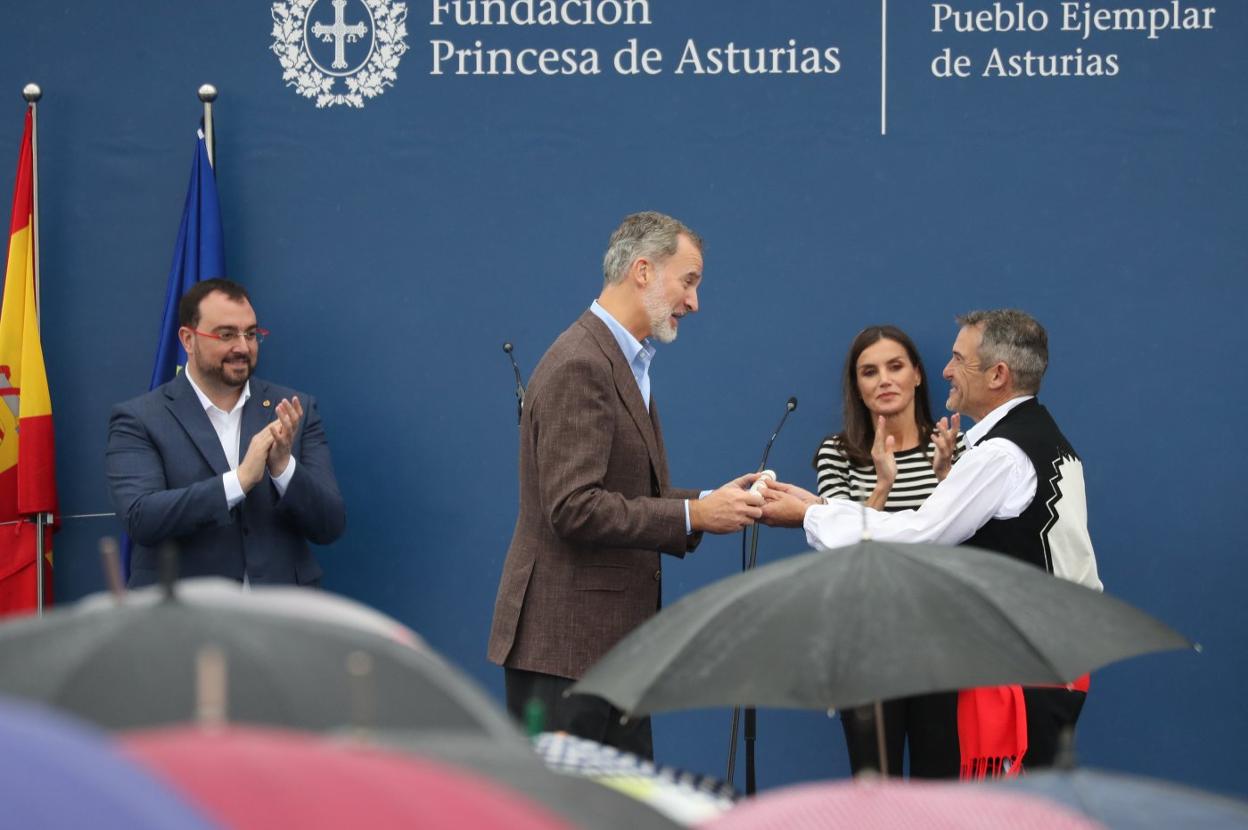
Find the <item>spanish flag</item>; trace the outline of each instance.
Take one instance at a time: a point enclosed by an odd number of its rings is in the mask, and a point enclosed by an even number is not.
[[[28,519],[40,513],[57,514],[53,430],[50,397],[39,332],[34,262],[35,252],[33,204],[33,181],[32,114],[28,106],[17,171],[3,297],[0,307],[0,615],[29,611],[36,607],[35,526]],[[45,603],[51,600],[51,532],[45,533],[45,551],[40,563],[45,570]]]

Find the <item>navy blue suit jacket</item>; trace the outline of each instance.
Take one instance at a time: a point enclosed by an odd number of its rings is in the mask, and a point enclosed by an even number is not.
[[[317,584],[322,572],[308,544],[329,544],[341,536],[345,527],[345,509],[334,475],[327,441],[313,397],[252,377],[249,398],[243,408],[240,442],[240,461],[254,435],[274,418],[278,401],[298,395],[305,413],[291,451],[297,467],[283,497],[266,475],[233,510],[228,508],[222,478],[229,468],[217,434],[188,380],[182,375],[148,393],[116,406],[111,414],[106,455],[106,472],[114,504],[133,543],[130,586],[148,585],[158,580],[158,548],[167,540],[175,543],[179,552],[179,577],[214,575],[242,580],[245,571],[250,582],[261,584]]]

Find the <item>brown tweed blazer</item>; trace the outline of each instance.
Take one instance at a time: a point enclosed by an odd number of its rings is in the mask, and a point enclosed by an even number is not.
[[[648,413],[634,376],[609,328],[588,310],[549,349],[533,372],[526,394],[519,446],[519,513],[499,585],[488,649],[488,659],[504,666],[577,679],[624,635],[658,611],[661,596],[660,551],[682,556],[695,547],[700,535],[686,536],[684,498],[697,498],[699,491],[672,489],[654,397]]]

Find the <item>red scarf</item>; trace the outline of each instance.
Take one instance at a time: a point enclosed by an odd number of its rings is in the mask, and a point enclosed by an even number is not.
[[[986,778],[1017,777],[1023,770],[1023,760],[1028,747],[1026,710],[1022,686],[984,687],[960,691],[958,702],[958,731],[961,757],[960,778],[964,780],[982,780]],[[1087,692],[1091,678],[1085,675],[1063,688]]]
[[[958,701],[958,732],[961,755],[960,778],[964,780],[981,780],[985,778],[1016,777],[1021,769],[1021,760],[1027,749],[1026,710],[1021,686],[983,687],[960,691]]]

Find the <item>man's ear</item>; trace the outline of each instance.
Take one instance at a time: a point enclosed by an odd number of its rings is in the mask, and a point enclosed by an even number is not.
[[[990,389],[997,390],[1007,388],[1012,379],[1009,366],[1003,362],[998,362],[989,370],[988,377],[988,384]]]
[[[653,263],[646,257],[638,257],[630,267],[629,278],[640,288],[645,288],[653,278],[655,272],[654,271]]]
[[[189,355],[192,350],[191,345],[194,334],[190,328],[184,326],[179,328],[178,333],[178,338],[185,352]]]

